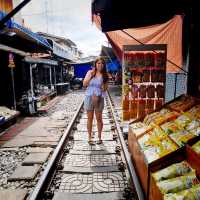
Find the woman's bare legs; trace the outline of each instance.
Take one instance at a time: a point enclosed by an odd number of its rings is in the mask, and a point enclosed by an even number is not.
[[[87,111],[87,116],[88,120],[87,118],[87,124],[88,136],[88,140],[91,141],[92,139],[92,129],[93,121],[94,111]]]
[[[103,127],[102,112],[95,111],[95,114],[97,122],[98,136],[100,142],[101,140],[101,136]]]

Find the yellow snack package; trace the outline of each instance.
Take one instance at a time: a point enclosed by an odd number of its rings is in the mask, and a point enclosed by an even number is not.
[[[183,162],[173,164],[167,167],[152,174],[152,175],[156,182],[164,180],[171,178],[175,178],[175,177],[184,175],[189,173],[193,170],[186,161],[181,161]]]

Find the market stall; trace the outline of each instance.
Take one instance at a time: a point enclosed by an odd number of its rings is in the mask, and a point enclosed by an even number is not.
[[[154,45],[125,45],[123,48],[123,79],[122,104],[123,114],[122,119],[125,120],[135,119],[140,117],[160,107],[164,103],[165,99],[165,91],[166,69],[166,45],[161,45],[156,44]]]
[[[188,199],[188,195],[192,195],[190,199],[200,199],[199,193],[200,189],[199,181],[200,169],[200,109],[200,99],[189,96],[183,95],[164,105],[155,111],[141,118],[130,124],[129,130],[128,143],[129,151],[144,192],[147,199],[157,199],[155,200],[163,199],[167,200],[174,199]]]
[[[19,117],[20,112],[15,110],[10,109],[4,106],[0,106],[0,132],[2,131],[11,125],[16,122],[18,115]]]

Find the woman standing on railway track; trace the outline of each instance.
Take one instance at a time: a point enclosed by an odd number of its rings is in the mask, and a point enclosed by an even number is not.
[[[87,112],[87,116],[88,118],[87,122],[88,138],[88,143],[92,145],[93,144],[92,137],[92,129],[94,113],[95,113],[96,118],[97,122],[98,136],[99,139],[97,143],[100,144],[102,143],[101,135],[102,133],[103,125],[102,114],[104,106],[104,101],[105,93],[108,87],[108,75],[106,69],[106,64],[103,58],[100,57],[95,60],[94,65],[92,69],[88,71],[84,79],[83,84],[84,87],[87,87],[86,92],[86,94],[84,102],[84,107]]]

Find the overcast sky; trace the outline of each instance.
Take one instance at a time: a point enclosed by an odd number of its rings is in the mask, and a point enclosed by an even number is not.
[[[96,27],[91,21],[91,0],[33,0],[22,9],[22,16],[24,19],[26,27],[27,25],[32,31],[36,32],[40,31],[45,32],[70,39],[76,43],[78,47],[86,56],[91,55],[98,55],[102,44],[106,45],[107,40],[104,34],[99,30]]]

